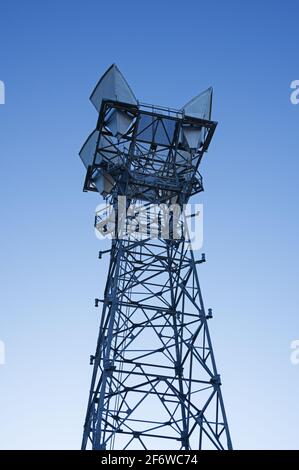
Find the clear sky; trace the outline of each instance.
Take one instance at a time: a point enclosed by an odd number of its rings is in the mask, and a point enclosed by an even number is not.
[[[101,310],[93,308],[93,299],[102,295],[108,262],[97,260],[97,251],[107,245],[95,238],[93,231],[94,209],[99,201],[98,195],[83,193],[84,168],[77,154],[83,142],[96,123],[96,113],[88,98],[97,80],[112,62],[116,62],[141,101],[177,108],[211,84],[214,88],[213,118],[220,123],[201,169],[206,190],[197,200],[204,203],[204,249],[208,262],[199,269],[206,307],[213,307],[214,317],[210,324],[234,448],[299,448],[299,367],[290,362],[291,342],[299,338],[298,299],[299,258],[298,253],[298,181],[299,107],[290,102],[290,83],[299,78],[298,48],[299,6],[297,1],[183,1],[64,1],[4,0],[0,6],[0,78],[6,86],[6,104],[0,106],[1,224],[0,238],[1,258],[0,337],[6,347],[6,365],[0,365],[0,447],[4,449],[77,449],[80,445],[91,374],[89,355],[94,353]]]

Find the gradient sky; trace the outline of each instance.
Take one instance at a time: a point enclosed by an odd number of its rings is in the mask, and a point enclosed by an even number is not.
[[[94,352],[101,310],[93,308],[93,298],[102,296],[108,260],[97,261],[97,252],[108,244],[96,239],[93,232],[94,208],[100,200],[96,194],[83,193],[84,168],[77,154],[86,137],[96,125],[96,113],[88,98],[97,80],[112,62],[116,62],[141,101],[177,108],[211,84],[214,88],[213,118],[219,122],[215,136],[201,168],[206,192],[197,199],[204,204],[204,250],[208,262],[199,271],[206,307],[213,307],[214,317],[210,325],[234,447],[240,449],[299,449],[299,367],[290,363],[291,341],[299,339],[298,286],[299,107],[290,103],[290,82],[299,78],[298,44],[299,6],[297,1],[173,1],[56,1],[5,1],[0,4],[0,79],[6,84],[6,104],[0,106],[1,222],[0,240],[1,256],[0,339],[6,344],[6,364],[0,366],[0,449],[77,449],[80,445],[91,375],[88,356]]]

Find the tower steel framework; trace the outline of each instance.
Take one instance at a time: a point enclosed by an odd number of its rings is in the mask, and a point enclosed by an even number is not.
[[[93,371],[81,449],[231,449],[232,447],[221,390],[221,381],[216,366],[208,325],[211,311],[205,312],[196,266],[205,261],[204,255],[196,261],[186,232],[178,238],[161,236],[161,221],[156,238],[131,236],[119,231],[119,217],[113,229],[115,236],[111,242],[109,270],[103,299],[96,299],[96,306],[103,306],[96,352],[91,358]],[[83,190],[99,192],[117,215],[120,211],[120,196],[125,197],[126,210],[136,203],[169,207],[175,203],[182,208],[191,196],[203,191],[202,178],[198,170],[203,155],[208,148],[217,124],[211,120],[212,88],[195,97],[180,110],[142,104],[138,101],[116,65],[112,65],[99,81],[90,98],[98,112],[97,126],[79,152],[87,171]],[[98,214],[95,225],[109,232],[109,220]]]

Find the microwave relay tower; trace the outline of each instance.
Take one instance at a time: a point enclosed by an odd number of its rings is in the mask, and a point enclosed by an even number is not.
[[[110,249],[99,253],[99,259],[105,251],[111,254],[103,299],[95,299],[95,306],[102,306],[99,335],[95,353],[90,357],[93,371],[81,449],[231,449],[232,447],[221,390],[221,381],[216,366],[208,325],[212,310],[205,311],[196,266],[206,260],[204,254],[196,261],[186,232],[175,238],[171,229],[168,238],[161,236],[161,218],[157,221],[158,233],[156,237],[137,237],[119,229],[121,218],[116,217]],[[217,124],[211,120],[212,89],[210,88],[194,98],[179,110],[144,104],[138,101],[117,66],[113,64],[100,79],[90,98],[98,113],[96,129],[91,133],[80,151],[80,156],[86,168],[84,191],[94,191],[101,194],[114,214],[120,214],[120,200],[127,210],[134,205],[169,207],[174,204],[183,207],[191,196],[203,191],[202,178],[198,170],[203,154],[207,151]],[[101,213],[96,215],[95,226],[111,234],[111,219]],[[173,213],[170,212],[170,219],[173,228]],[[147,217],[146,230],[150,221]]]

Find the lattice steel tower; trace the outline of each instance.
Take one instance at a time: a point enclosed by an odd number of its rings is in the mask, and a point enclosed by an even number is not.
[[[211,340],[208,327],[211,310],[206,314],[202,298],[196,266],[205,260],[204,255],[196,262],[185,231],[177,240],[173,236],[173,212],[170,210],[170,230],[168,239],[162,236],[160,215],[154,220],[149,219],[146,210],[142,237],[135,236],[140,230],[139,224],[134,235],[128,235],[120,218],[120,200],[128,211],[136,202],[146,208],[151,206],[168,208],[174,204],[182,208],[191,196],[203,191],[202,178],[198,170],[203,154],[207,150],[216,127],[216,122],[211,121],[212,89],[208,89],[177,110],[142,104],[137,99],[116,65],[112,65],[100,79],[90,98],[98,112],[97,126],[81,149],[80,156],[87,170],[84,191],[98,191],[116,216],[115,225],[101,213],[96,216],[96,226],[103,231],[117,233],[111,244],[109,270],[103,299],[96,299],[96,306],[102,306],[99,336],[95,354],[91,358],[93,372],[82,444],[82,449],[231,449],[232,447]],[[156,224],[157,234],[156,238],[148,237],[149,224]]]

